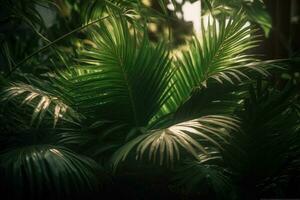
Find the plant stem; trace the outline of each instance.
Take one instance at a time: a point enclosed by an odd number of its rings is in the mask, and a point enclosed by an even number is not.
[[[12,73],[20,67],[27,61],[31,58],[38,54],[38,53],[42,52],[53,45],[71,35],[74,33],[84,29],[88,27],[89,26],[106,19],[110,17],[109,15],[104,17],[103,17],[96,20],[90,22],[85,25],[79,27],[65,34],[46,45],[35,51],[33,53],[26,57],[16,64],[16,65],[5,77],[5,78],[9,77]]]

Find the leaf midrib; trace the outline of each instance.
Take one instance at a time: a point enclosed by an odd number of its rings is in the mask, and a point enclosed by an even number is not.
[[[117,58],[117,60],[119,63],[119,64],[123,77],[125,83],[128,91],[128,95],[131,106],[131,109],[133,113],[134,118],[134,122],[138,127],[137,112],[135,106],[134,98],[133,97],[133,93],[131,88],[129,84],[129,80],[125,70],[124,68],[124,64],[123,61],[117,52],[114,52]]]

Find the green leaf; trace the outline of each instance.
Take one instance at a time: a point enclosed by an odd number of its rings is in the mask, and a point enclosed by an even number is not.
[[[54,88],[46,87],[40,81],[40,85],[35,86],[32,84],[28,84],[20,82],[10,83],[10,85],[4,89],[4,91],[2,94],[2,101],[11,101],[13,100],[19,102],[20,106],[25,104],[33,108],[33,111],[31,121],[31,125],[35,123],[38,125],[40,124],[47,113],[50,113],[53,117],[53,126],[54,128],[59,119],[67,119],[64,114],[68,113],[71,118],[75,119],[79,117],[77,113],[69,106],[62,100],[56,95],[50,93],[56,91],[52,89]]]
[[[80,67],[72,68],[70,74],[68,71],[62,72],[62,77],[59,81],[66,86],[62,89],[67,91],[74,101],[74,104],[86,115],[99,115],[99,117],[111,120],[121,120],[124,122],[138,126],[146,126],[148,122],[164,103],[168,97],[170,89],[169,82],[172,75],[169,54],[164,44],[154,46],[144,34],[135,29],[130,30],[129,25],[125,20],[117,16],[112,19],[102,23],[96,28],[91,30],[91,38],[97,47],[85,50],[81,53],[79,61],[81,65]]]
[[[220,83],[227,82],[234,84],[240,82],[246,78],[250,78],[246,74],[247,71],[255,71],[264,75],[266,74],[264,67],[254,56],[248,53],[248,51],[257,45],[258,41],[256,37],[251,35],[256,31],[247,26],[246,27],[247,20],[242,13],[237,13],[229,19],[223,18],[221,20],[213,19],[206,28],[205,28],[202,21],[202,31],[199,38],[194,37],[192,41],[189,44],[189,50],[183,52],[177,59],[175,63],[176,67],[176,73],[172,80],[175,90],[163,108],[165,113],[169,113],[177,109],[180,104],[189,98],[193,90],[199,87],[208,87],[207,82],[212,79],[213,79]]]
[[[216,165],[212,164],[202,163],[198,161],[186,161],[181,167],[177,169],[174,178],[174,186],[180,191],[191,194],[195,194],[203,192],[207,190],[213,191],[213,194],[209,194],[212,196],[216,196],[218,200],[219,199],[226,199],[234,193],[233,187],[233,183],[231,179],[230,175],[223,167]]]
[[[169,126],[169,127],[156,130],[149,130],[145,133],[128,142],[115,153],[112,159],[114,168],[122,161],[126,158],[131,150],[136,147],[136,159],[141,158],[147,151],[149,159],[155,161],[159,160],[160,164],[166,163],[171,164],[180,158],[181,150],[182,149],[194,156],[197,157],[199,152],[206,153],[205,141],[218,148],[222,148],[218,140],[226,140],[229,136],[229,131],[238,129],[237,121],[236,119],[224,116],[210,115],[196,119],[176,124]],[[199,142],[198,138],[201,139],[203,143]],[[160,159],[157,159],[158,155]]]
[[[77,197],[97,191],[98,183],[98,178],[96,175],[97,169],[97,165],[93,160],[77,154],[68,149],[61,147],[49,145],[34,145],[30,146],[20,146],[0,154],[1,168],[4,176],[1,180],[5,180],[5,186],[7,195],[12,195],[11,198],[22,198],[23,195],[36,199],[43,198],[44,195],[48,195],[47,198],[59,199],[69,197]]]

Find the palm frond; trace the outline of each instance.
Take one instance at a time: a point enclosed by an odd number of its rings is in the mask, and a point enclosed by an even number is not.
[[[5,184],[3,185],[6,190],[7,197],[19,199],[23,198],[24,194],[27,198],[38,199],[42,198],[51,199],[60,199],[72,196],[74,198],[97,190],[98,185],[98,181],[96,177],[97,165],[93,160],[79,155],[66,148],[50,145],[30,145],[32,146],[17,147],[1,153],[0,158],[1,162],[1,171],[4,176],[2,179]]]
[[[199,194],[204,193],[208,190],[213,192],[213,194],[209,194],[209,196],[214,196],[218,199],[222,199],[227,198],[229,199],[233,197],[233,183],[231,179],[230,173],[223,168],[223,167],[205,162],[200,162],[196,160],[191,161],[187,161],[183,163],[183,165],[176,169],[174,179],[174,186],[180,191],[184,193],[193,194]]]
[[[206,153],[206,145],[212,145],[218,148],[222,148],[219,141],[222,140],[226,140],[226,137],[229,137],[229,131],[238,129],[237,120],[226,116],[211,115],[209,116],[204,116],[200,118],[180,123],[158,130],[150,130],[130,141],[118,150],[114,155],[112,160],[115,167],[128,156],[129,152],[136,146],[136,159],[141,158],[147,151],[150,160],[156,161],[159,155],[159,163],[167,162],[169,164],[176,160],[178,160],[182,149],[194,156],[196,158],[199,152]]]
[[[9,84],[11,85],[7,87],[2,94],[2,101],[17,101],[21,105],[25,104],[31,107],[33,110],[31,121],[31,125],[36,122],[38,126],[48,112],[53,118],[53,126],[55,126],[59,119],[67,119],[66,113],[72,117],[68,120],[77,119],[79,118],[76,112],[62,100],[60,98],[48,91],[43,89],[48,88],[44,86],[40,88],[31,84],[24,83],[20,82],[17,82]],[[50,88],[47,89],[50,90]]]
[[[246,25],[247,20],[243,14],[237,12],[236,16],[232,17],[227,20],[224,18],[220,20],[212,19],[212,22],[208,21],[208,26],[205,28],[202,21],[202,31],[199,38],[194,37],[189,46],[189,50],[182,53],[175,63],[177,70],[173,80],[175,84],[176,93],[173,94],[171,99],[166,106],[166,109],[173,110],[183,101],[184,101],[190,96],[192,89],[199,87],[206,87],[208,79],[214,79],[220,83],[227,82],[233,83],[236,82],[241,82],[242,79],[249,78],[245,73],[247,70],[256,71],[262,74],[266,74],[266,72],[258,61],[253,55],[247,53],[247,51],[254,47],[259,43],[256,37],[251,35],[255,32],[251,27]]]
[[[245,83],[233,85],[229,83],[220,84],[214,80],[208,82],[210,87],[205,87],[197,88],[193,90],[190,97],[183,103],[178,107],[175,113],[173,118],[176,120],[187,120],[192,118],[190,117],[198,117],[208,115],[215,113],[222,115],[233,115],[234,111],[241,108],[243,100],[247,95],[245,91],[249,88],[249,83]]]
[[[290,174],[300,170],[299,161],[300,144],[299,125],[300,120],[297,114],[297,111],[293,109],[295,102],[295,93],[298,91],[289,84],[281,91],[275,88],[271,85],[263,81],[258,81],[258,83],[250,87],[248,96],[243,103],[243,108],[237,110],[237,115],[241,121],[241,129],[244,134],[233,134],[228,143],[224,145],[224,151],[221,152],[225,163],[239,176],[241,182],[248,181],[255,185],[260,187],[260,192],[269,187],[269,191],[276,190],[276,184],[280,181],[288,181]]]
[[[165,102],[169,94],[170,89],[169,82],[172,74],[168,52],[163,44],[153,46],[147,38],[134,29],[130,29],[129,24],[122,19],[116,17],[112,19],[100,24],[100,26],[93,30],[91,36],[96,46],[97,47],[88,49],[82,52],[79,61],[81,65],[61,73],[63,78],[59,82],[74,101],[74,103],[85,115],[98,116],[103,119],[117,120],[121,120],[137,126],[146,126],[149,120]]]
[[[234,0],[230,1],[222,0],[217,0],[211,1],[205,0],[204,3],[204,9],[202,10],[209,10],[210,14],[214,15],[214,16],[218,17],[218,15],[222,15],[226,14],[226,15],[230,16],[236,12],[238,10],[242,9],[245,13],[248,20],[259,25],[263,30],[267,38],[269,34],[272,27],[272,20],[270,15],[267,10],[264,2],[260,0],[249,1],[245,0]]]

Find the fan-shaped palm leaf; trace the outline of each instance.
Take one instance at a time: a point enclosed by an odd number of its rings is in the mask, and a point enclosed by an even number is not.
[[[75,111],[56,95],[50,92],[55,92],[51,86],[47,84],[43,84],[42,82],[38,81],[39,85],[35,86],[32,84],[28,84],[20,82],[15,83],[11,83],[4,91],[2,95],[2,101],[8,101],[13,100],[17,101],[22,105],[26,104],[30,106],[34,109],[32,116],[31,123],[32,125],[36,120],[38,125],[47,113],[49,113],[53,116],[54,120],[53,125],[55,126],[59,119],[63,119],[67,120],[69,117],[69,120],[78,119],[78,115]],[[67,119],[66,112],[70,115]]]
[[[223,167],[217,165],[209,164],[197,161],[186,161],[181,167],[176,170],[176,174],[174,178],[175,183],[174,184],[178,189],[186,193],[205,193],[205,190],[211,190],[215,194],[211,194],[208,196],[214,196],[218,199],[228,199],[233,198],[232,196],[234,191],[232,181],[230,175],[230,173],[226,171]]]
[[[159,155],[159,161],[161,165],[165,159],[167,163],[172,163],[176,158],[179,159],[180,153],[180,148],[192,154],[196,158],[199,152],[206,153],[205,146],[207,142],[217,147],[222,148],[219,144],[218,140],[226,140],[230,130],[236,130],[238,127],[237,120],[229,117],[213,115],[211,116],[204,116],[198,119],[188,121],[176,124],[163,129],[146,131],[146,133],[141,135],[130,141],[118,150],[113,157],[113,161],[115,168],[119,163],[120,161],[124,160],[132,149],[137,145],[137,158],[142,157],[146,150],[148,151],[150,160],[156,160],[157,155]],[[202,143],[198,142],[201,138]]]
[[[96,191],[97,189],[98,181],[96,177],[97,164],[91,159],[79,155],[66,148],[50,145],[30,145],[32,146],[16,147],[0,154],[1,171],[3,175],[2,179],[3,185],[1,186],[6,189],[5,193],[7,197],[19,199],[27,198],[36,199],[44,198],[47,199],[60,199],[72,197],[74,198],[85,194],[89,196],[89,192]]]

